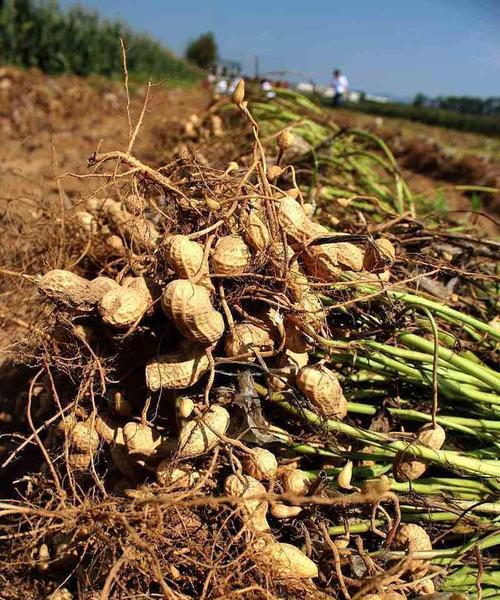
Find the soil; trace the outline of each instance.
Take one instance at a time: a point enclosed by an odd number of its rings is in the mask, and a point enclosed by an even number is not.
[[[18,234],[2,235],[0,241],[0,354],[6,351],[18,332],[28,328],[31,315],[27,311],[28,302],[12,302],[12,296],[27,293],[33,287],[22,280],[21,273],[33,275],[42,270],[41,265],[53,269],[52,257],[40,256],[40,265],[26,264],[25,248],[33,243],[33,228],[39,224],[40,207],[55,206],[62,217],[65,208],[77,202],[82,193],[96,188],[95,183],[72,177],[69,173],[88,174],[85,159],[99,147],[101,151],[126,147],[129,136],[126,94],[121,84],[99,80],[83,80],[73,76],[47,77],[35,71],[25,72],[4,68],[0,70],[0,133],[2,140],[0,148],[0,222],[4,231],[12,232],[14,224]],[[207,102],[206,94],[200,90],[172,88],[167,83],[151,87],[148,105],[134,149],[136,156],[147,162],[153,160],[150,148],[157,148],[155,131],[160,121],[165,133],[195,112],[201,112]],[[140,116],[148,86],[136,87],[131,90],[130,113],[134,125]]]

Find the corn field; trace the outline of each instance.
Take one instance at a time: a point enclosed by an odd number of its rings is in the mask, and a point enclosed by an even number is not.
[[[121,21],[110,21],[100,18],[97,13],[88,11],[76,5],[64,12],[54,0],[1,0],[0,5],[0,63],[29,68],[38,68],[49,74],[72,73],[81,76],[96,74],[108,77],[121,76],[123,67],[119,38],[123,38],[127,48],[129,72],[137,77],[170,78],[185,80],[196,80],[196,74],[187,63],[176,57],[148,35],[135,33]]]

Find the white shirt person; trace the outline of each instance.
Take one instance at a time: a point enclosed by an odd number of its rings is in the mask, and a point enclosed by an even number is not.
[[[343,96],[348,93],[349,87],[349,83],[346,77],[338,69],[334,71],[331,86],[333,89],[334,94],[333,97],[333,106],[340,106]]]

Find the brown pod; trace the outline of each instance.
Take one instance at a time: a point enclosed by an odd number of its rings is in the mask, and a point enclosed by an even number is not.
[[[256,209],[251,209],[243,224],[245,238],[249,245],[257,251],[265,251],[270,243],[270,234],[267,226],[264,222],[258,210]]]
[[[422,476],[427,469],[428,464],[422,460],[414,457],[403,451],[396,453],[393,468],[393,472],[396,480],[402,482],[415,480]],[[444,444],[446,437],[445,430],[439,425],[434,426],[431,422],[420,428],[416,433],[417,442],[434,450],[440,450]]]
[[[208,274],[208,262],[204,260],[204,249],[202,245],[195,241],[191,240],[186,236],[182,235],[172,235],[167,238],[164,244],[166,261],[169,265],[177,274],[179,278],[199,281],[203,286]]]
[[[279,503],[272,503],[270,508],[270,512],[273,517],[280,520],[297,517],[302,511],[302,508],[298,506],[290,506],[285,504]]]
[[[218,444],[220,440],[220,435],[224,435],[229,425],[230,417],[226,409],[217,405],[213,405],[205,412],[201,418],[187,422],[181,430],[179,435],[177,456],[180,458],[189,458],[202,455],[208,452]]]
[[[222,315],[212,307],[209,291],[202,286],[194,284],[187,280],[174,280],[167,285],[162,296],[162,306],[166,314],[173,322],[182,335],[188,339],[203,344],[210,345],[219,340],[224,331],[224,321]]]
[[[147,387],[154,392],[164,389],[181,389],[193,386],[210,368],[210,361],[203,347],[192,344],[186,343],[177,351],[161,355],[151,360],[146,366],[145,374]]]
[[[127,233],[129,234],[133,247],[139,250],[155,250],[158,241],[160,237],[160,235],[154,224],[144,217],[136,217],[134,216],[127,228]]]
[[[159,484],[165,487],[174,487],[180,489],[188,489],[195,483],[196,479],[193,473],[191,473],[183,469],[177,468],[173,468],[171,459],[163,459],[158,465],[155,470],[156,476]]]
[[[92,311],[95,306],[95,300],[88,281],[74,273],[65,270],[55,269],[45,274],[38,282],[38,289],[43,295],[55,304],[68,310],[83,313]]]
[[[400,451],[395,456],[393,464],[393,473],[396,481],[401,482],[413,481],[421,477],[427,469],[428,465],[424,461],[410,456],[405,451]]]
[[[327,417],[342,419],[347,415],[347,402],[343,394],[342,389],[335,374],[325,366],[305,366],[299,372],[296,379],[297,384],[299,388],[321,414]]]
[[[113,279],[108,277],[100,276],[93,279],[89,282],[89,286],[96,303],[100,301],[103,296],[109,291],[119,289],[120,285]]]
[[[446,437],[446,433],[444,429],[439,424],[433,425],[432,423],[428,423],[420,428],[416,433],[419,443],[423,444],[430,448],[434,450],[440,450],[444,444]]]
[[[148,308],[148,301],[144,294],[134,288],[121,288],[109,290],[101,299],[98,306],[99,312],[104,323],[112,327],[119,329],[127,328],[139,322],[141,318],[145,315]]]
[[[408,550],[411,544],[412,552],[428,552],[432,551],[432,544],[428,534],[421,526],[412,523],[401,525],[397,532],[394,541],[395,548],[399,550]],[[411,563],[410,570],[413,572],[422,570],[428,566],[428,559],[414,559]]]
[[[266,496],[266,490],[262,483],[256,479],[248,475],[233,475],[226,478],[224,485],[224,490],[227,495],[238,499],[237,506],[242,516],[243,521],[250,531],[258,533],[269,531],[269,525],[266,518],[269,504],[267,500],[258,496]]]
[[[70,452],[68,456],[68,464],[73,470],[80,471],[87,470],[91,464],[92,460],[92,455],[84,453],[76,452]]]
[[[210,129],[213,136],[218,137],[222,136],[223,134],[222,120],[220,116],[218,115],[211,115],[210,118]]]
[[[276,139],[276,143],[279,150],[284,151],[292,147],[294,143],[294,136],[288,128],[279,133]]]
[[[288,315],[284,318],[285,342],[285,348],[293,352],[301,354],[308,352],[313,349],[314,345],[313,341],[296,325],[296,320],[300,319],[299,315],[294,316]]]
[[[271,479],[276,476],[278,465],[275,455],[267,449],[256,447],[252,449],[252,454],[245,455],[242,461],[243,472],[260,481],[267,479]]]
[[[311,291],[306,293],[295,303],[294,308],[297,312],[298,319],[301,320],[313,330],[320,331],[324,326],[326,317],[323,305],[318,295]]]
[[[211,259],[212,268],[214,272],[218,274],[235,276],[244,273],[247,269],[251,259],[251,254],[249,249],[243,238],[237,235],[232,235],[219,238],[215,246]]]
[[[264,543],[258,539],[256,550],[256,558],[257,562],[263,561],[267,568],[271,570],[274,576],[279,579],[306,579],[318,577],[318,566],[310,559],[298,548],[290,544],[277,541],[270,536],[267,536]]]
[[[96,415],[95,419],[94,426],[100,438],[109,444],[113,444],[124,445],[123,429],[109,415],[103,414],[105,415]]]
[[[391,267],[395,260],[396,255],[394,246],[387,238],[380,238],[367,246],[364,256],[364,269],[372,273],[380,273]]]
[[[276,366],[281,372],[268,376],[268,387],[274,391],[281,391],[291,386],[299,369],[307,364],[309,359],[309,355],[307,352],[299,353],[286,349],[286,351],[279,356],[276,362]]]
[[[309,489],[310,485],[310,481],[306,472],[300,469],[294,468],[289,468],[284,471],[281,476],[281,483],[285,492],[299,496],[305,495]]]
[[[130,276],[124,278],[122,287],[135,290],[143,295],[149,307],[146,313],[149,317],[153,314],[155,309],[155,302],[161,297],[161,288],[149,278],[143,276],[135,277]]]
[[[338,279],[343,270],[357,271],[361,271],[363,267],[363,252],[356,246],[347,242],[335,243],[312,246],[308,248],[306,259],[306,265],[310,274],[320,279],[328,281]]]
[[[234,326],[232,331],[228,332],[224,342],[224,346],[227,356],[232,357],[256,352],[263,352],[272,350],[274,344],[269,332],[265,327],[260,327],[252,323],[239,323]]]
[[[158,432],[154,430],[150,426],[133,422],[127,422],[123,428],[123,434],[127,450],[130,456],[136,454],[148,457],[154,455],[161,443],[161,438]]]
[[[287,236],[292,242],[301,243],[305,242],[310,236],[310,221],[299,202],[290,196],[286,196],[278,201],[278,221],[285,231]]]
[[[70,445],[76,452],[93,455],[98,450],[100,442],[99,434],[93,426],[91,422],[78,422],[71,430],[69,434]]]

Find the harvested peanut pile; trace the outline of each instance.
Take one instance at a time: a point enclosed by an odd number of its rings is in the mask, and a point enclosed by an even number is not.
[[[204,116],[189,119],[172,161],[157,169],[133,157],[133,137],[127,150],[93,154],[88,161],[97,187],[68,213],[66,233],[81,250],[77,257],[30,278],[44,303],[43,317],[25,342],[23,359],[31,369],[25,438],[11,440],[4,466],[16,475],[9,478],[8,500],[0,506],[3,598],[35,598],[100,600],[134,598],[363,598],[393,600],[426,596],[441,588],[459,594],[481,588],[477,570],[494,589],[494,556],[487,550],[499,543],[493,512],[500,468],[491,450],[498,424],[494,398],[500,389],[500,376],[491,367],[498,327],[391,283],[425,276],[422,269],[446,264],[440,255],[418,256],[429,240],[420,241],[410,216],[381,214],[390,224],[359,234],[346,217],[342,230],[342,208],[328,218],[335,231],[313,219],[311,172],[304,162],[313,146],[297,135],[305,121],[289,123],[263,136],[245,98],[243,81],[239,82],[231,105],[214,104]],[[220,169],[185,143],[196,140],[216,148],[236,119],[249,151]],[[456,323],[469,335],[458,352],[450,341]],[[36,466],[24,474],[18,462],[29,451]],[[346,179],[348,187],[368,173],[358,165]],[[476,440],[475,452],[458,452],[472,437]],[[302,142],[307,144],[298,161],[290,160]],[[408,199],[396,176],[397,191],[403,204]],[[458,397],[467,415],[451,410]],[[413,254],[416,277],[407,277]],[[406,222],[408,236],[394,229]]]

